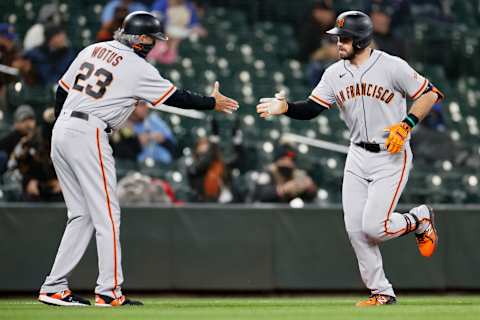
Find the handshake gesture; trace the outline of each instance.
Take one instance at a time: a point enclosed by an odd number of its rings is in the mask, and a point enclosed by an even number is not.
[[[215,111],[220,112],[224,112],[230,114],[234,113],[233,112],[238,110],[239,106],[238,102],[228,97],[223,95],[219,90],[219,83],[217,80],[214,84],[214,87],[212,92],[210,96],[215,98]]]
[[[256,112],[263,118],[266,118],[270,116],[279,115],[286,113],[288,109],[288,106],[284,91],[280,91],[279,93],[276,93],[274,98],[261,98],[259,103],[256,108]]]

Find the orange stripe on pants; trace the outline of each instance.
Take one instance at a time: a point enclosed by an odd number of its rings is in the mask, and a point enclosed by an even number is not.
[[[103,179],[104,189],[106,196],[107,207],[109,215],[110,220],[112,225],[113,238],[114,248],[114,288],[112,291],[115,298],[116,298],[115,291],[117,287],[118,283],[117,274],[117,259],[116,232],[115,225],[113,219],[109,193],[108,190],[107,179],[105,173],[102,154],[101,150],[100,141],[100,129],[96,128],[96,136],[98,152],[100,164],[101,171]]]
[[[405,231],[405,228],[395,232],[390,232],[388,229],[388,221],[390,220],[390,216],[394,208],[394,205],[399,194],[399,192],[405,173],[407,161],[407,153],[404,149],[403,166],[401,176],[397,186],[392,200],[387,213],[387,217],[384,222],[384,230],[385,234],[394,235]]]

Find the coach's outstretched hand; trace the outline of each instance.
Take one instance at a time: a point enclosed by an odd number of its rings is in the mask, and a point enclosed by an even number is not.
[[[285,95],[285,91],[280,92],[275,94],[275,98],[261,98],[259,103],[256,108],[257,113],[263,118],[275,115],[280,115],[286,113],[288,109],[288,104]]]
[[[211,97],[214,97],[216,102],[215,104],[215,108],[214,109],[218,112],[223,112],[231,114],[239,108],[239,105],[237,101],[227,97],[220,93],[219,88],[219,82],[217,81],[214,83],[214,87],[212,92]]]

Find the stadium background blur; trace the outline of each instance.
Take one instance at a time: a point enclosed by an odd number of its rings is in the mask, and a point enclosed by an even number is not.
[[[441,265],[427,277],[419,274],[409,279],[392,277],[406,289],[480,288],[472,273],[480,264],[478,254],[467,255],[456,251],[458,242],[476,244],[477,233],[464,231],[479,224],[467,209],[479,202],[480,143],[478,121],[480,97],[480,28],[480,0],[365,1],[361,0],[327,1],[230,0],[160,1],[111,1],[149,10],[156,2],[156,13],[165,18],[166,31],[173,40],[157,47],[149,58],[163,76],[183,88],[208,94],[214,81],[219,79],[223,92],[239,101],[241,107],[235,115],[164,112],[147,113],[145,106],[140,106],[124,128],[111,137],[116,158],[120,198],[124,206],[138,205],[143,208],[126,210],[122,236],[129,238],[142,237],[136,242],[125,242],[126,268],[135,289],[183,288],[264,290],[272,288],[301,289],[331,288],[338,289],[361,288],[353,255],[346,241],[339,207],[345,154],[287,140],[286,133],[348,145],[348,135],[337,110],[328,111],[308,123],[281,117],[264,121],[256,116],[255,105],[259,99],[284,89],[291,100],[307,98],[324,70],[334,59],[334,43],[322,36],[339,12],[356,9],[368,12],[376,25],[375,46],[388,52],[402,56],[446,94],[446,100],[435,106],[431,116],[413,131],[415,163],[400,203],[422,203],[443,204],[467,214],[469,219],[457,221],[452,214],[440,215],[448,224],[443,228],[446,249],[440,255]],[[2,219],[3,240],[19,234],[48,236],[34,253],[27,237],[14,248],[7,242],[2,242],[1,253],[10,263],[1,267],[25,280],[19,284],[7,278],[0,290],[30,290],[47,272],[63,227],[65,207],[44,202],[62,202],[59,187],[49,161],[49,139],[53,121],[51,109],[57,80],[78,51],[99,39],[109,39],[129,8],[112,9],[111,2],[94,0],[35,1],[13,0],[0,2],[0,64],[20,69],[18,76],[0,74],[0,148]],[[157,205],[176,215],[191,238],[169,238],[170,248],[154,256],[143,247],[164,241],[173,220],[165,218],[166,211],[155,212]],[[408,275],[414,274],[414,246],[401,240],[398,245],[400,256],[387,255],[385,263],[398,262],[395,270]],[[258,247],[284,256],[285,278],[272,286],[260,267],[279,262],[259,255]],[[165,280],[152,265],[143,271],[133,264],[140,261],[163,264],[163,254],[175,256],[171,265],[186,267],[177,271],[175,283]],[[267,212],[280,214],[280,230],[289,236],[276,238],[286,250],[265,247],[262,243],[273,237],[265,219]],[[336,271],[349,277],[324,279],[321,271],[332,270],[335,259],[342,266]],[[28,269],[20,276],[18,266],[28,264],[24,261],[40,263],[35,273]],[[159,219],[157,234],[153,234],[153,220],[140,221],[155,216]],[[277,202],[285,205],[261,207],[256,202]],[[329,223],[320,233],[311,222]],[[151,283],[141,276],[153,274],[161,277]],[[197,202],[208,203],[206,209],[188,207]],[[95,272],[94,262],[87,273],[79,273],[81,279]],[[339,247],[321,247],[333,238]],[[205,265],[190,264],[202,258],[208,259]],[[260,210],[259,221],[247,213]],[[292,229],[294,219],[300,219],[300,229]],[[288,211],[306,205],[302,214]],[[85,290],[85,282],[74,280],[75,285]],[[39,47],[38,38],[45,38],[48,45]],[[227,273],[212,282],[206,282],[228,269]],[[331,255],[328,265],[317,261]],[[32,37],[27,42],[26,35],[33,25]],[[211,214],[207,223],[197,217]],[[27,258],[22,255],[22,248],[30,253]],[[250,274],[246,266],[258,269]],[[229,272],[240,276],[228,278]],[[302,284],[295,282],[303,275]],[[26,201],[36,204],[17,204]]]
[[[132,150],[142,151],[142,147],[122,144],[117,151],[119,180],[133,170],[171,185],[168,194],[175,193],[174,197],[150,197],[155,199],[139,199],[125,195],[126,201],[140,202],[171,201],[247,202],[260,201],[289,202],[293,197],[256,199],[254,195],[258,185],[269,179],[263,174],[265,166],[276,158],[283,134],[288,132],[347,145],[348,135],[337,111],[328,112],[308,123],[282,118],[263,122],[255,116],[254,106],[260,97],[269,96],[284,88],[291,99],[304,99],[316,84],[323,69],[333,60],[328,47],[332,45],[321,33],[331,25],[335,13],[350,9],[360,9],[375,15],[377,47],[405,58],[421,73],[430,79],[446,93],[447,99],[435,108],[433,116],[414,132],[413,138],[416,163],[402,202],[478,203],[478,176],[480,145],[477,118],[480,95],[479,74],[479,1],[295,1],[212,1],[189,1],[198,20],[170,27],[167,31],[178,43],[173,50],[161,48],[150,58],[163,76],[173,81],[177,86],[205,93],[209,91],[213,82],[219,80],[224,91],[239,101],[242,108],[234,116],[226,117],[210,114],[207,119],[195,119],[167,113],[157,114],[167,126],[165,135],[173,141],[161,155],[146,151],[136,159],[131,157]],[[12,128],[15,108],[28,103],[35,111],[38,127],[43,124],[42,113],[52,105],[56,83],[54,74],[61,74],[78,51],[97,40],[112,38],[108,31],[116,21],[103,18],[105,1],[28,1],[16,0],[1,3],[3,37],[13,37],[17,51],[14,58],[2,55],[2,63],[21,67],[20,77],[4,77],[2,84],[2,117],[0,125],[0,136],[6,136]],[[311,176],[317,187],[317,194],[306,200],[320,203],[340,203],[340,185],[345,155],[296,143],[292,145],[297,165]],[[218,156],[223,167],[216,174],[220,182],[212,182],[206,195],[196,189],[204,187],[192,179],[192,161],[196,163],[195,148],[201,137],[210,140],[211,136],[220,135]],[[28,195],[28,182],[22,182],[22,173],[49,179],[49,174],[36,174],[34,168],[22,169],[22,161],[7,161],[12,155],[7,154],[2,187],[2,201],[59,201],[58,197]],[[65,30],[69,52],[64,58],[39,57],[22,48],[26,32],[40,20],[48,34]],[[129,194],[131,185],[142,187],[141,178],[131,176],[124,191]],[[141,4],[149,10],[154,3],[144,0]],[[42,69],[42,63],[55,64],[55,68]],[[157,1],[157,13],[161,15],[160,6],[163,1]],[[24,66],[30,62],[34,65],[26,72]],[[13,29],[5,30],[7,22]],[[55,4],[46,10],[47,3]],[[51,74],[47,79],[41,73]],[[216,157],[209,155],[208,162]]]

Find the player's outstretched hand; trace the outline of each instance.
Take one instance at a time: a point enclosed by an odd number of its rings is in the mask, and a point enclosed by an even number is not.
[[[215,105],[215,110],[218,112],[223,112],[231,114],[239,108],[239,105],[237,101],[227,97],[220,93],[219,88],[219,82],[217,81],[214,83],[214,87],[212,92],[211,97],[214,97],[216,102]]]
[[[275,94],[275,98],[261,98],[259,103],[256,108],[257,113],[263,118],[266,118],[270,116],[283,114],[288,111],[288,106],[284,91]]]
[[[397,153],[401,151],[407,138],[411,131],[411,129],[406,123],[402,122],[385,129],[389,134],[386,141],[387,150],[392,154]]]

